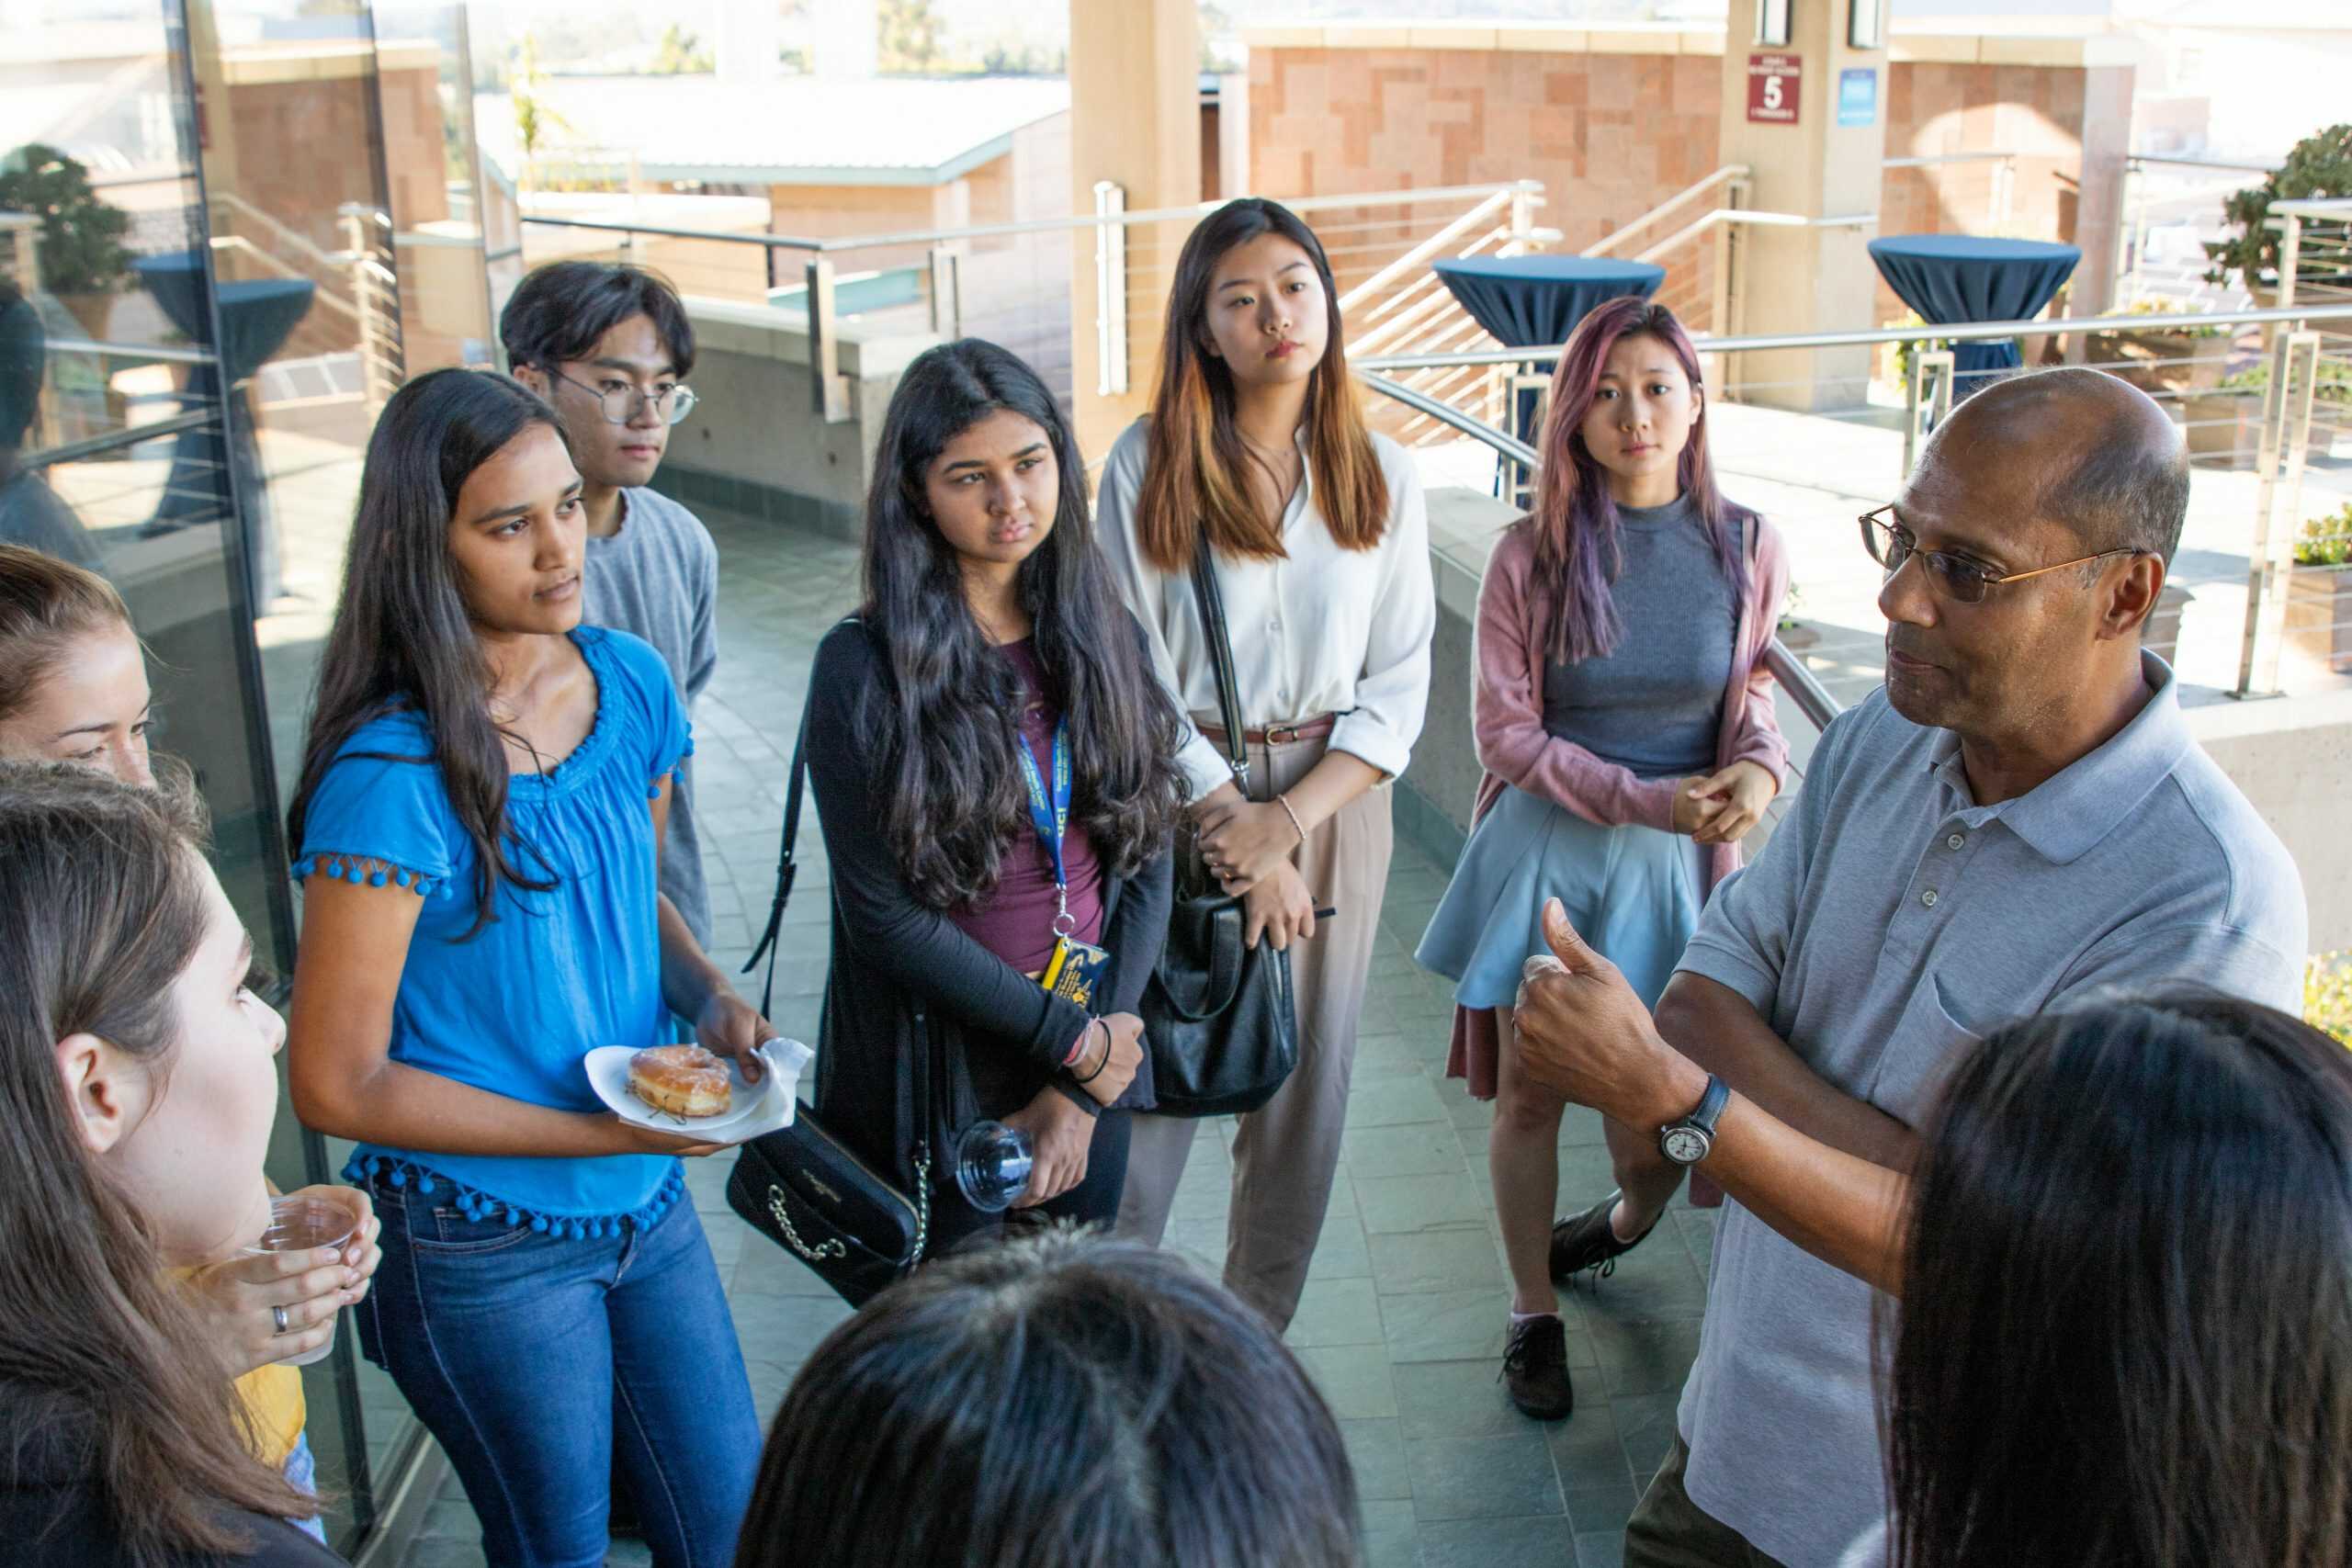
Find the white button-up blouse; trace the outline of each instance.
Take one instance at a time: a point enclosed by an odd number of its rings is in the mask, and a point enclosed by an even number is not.
[[[1391,778],[1404,773],[1424,720],[1436,614],[1424,496],[1417,467],[1400,445],[1376,433],[1372,437],[1389,491],[1390,517],[1376,547],[1360,551],[1340,548],[1313,501],[1311,464],[1282,519],[1283,559],[1217,559],[1217,579],[1231,641],[1244,728],[1257,728],[1338,715],[1329,747],[1356,755]],[[1134,533],[1148,446],[1146,422],[1138,419],[1118,439],[1105,463],[1097,508],[1098,536],[1122,592],[1147,632],[1158,674],[1192,722],[1180,761],[1197,800],[1232,777],[1223,750],[1200,732],[1204,724],[1222,728],[1214,662],[1189,570],[1165,574],[1143,557]]]

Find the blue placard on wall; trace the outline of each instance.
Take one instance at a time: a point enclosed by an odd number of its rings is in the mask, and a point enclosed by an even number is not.
[[[1840,71],[1838,97],[1838,124],[1842,127],[1866,127],[1875,123],[1877,102],[1877,72],[1871,68],[1850,68]]]

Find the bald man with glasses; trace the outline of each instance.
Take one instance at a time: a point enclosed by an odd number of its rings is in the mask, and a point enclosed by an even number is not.
[[[1627,1568],[1883,1563],[1886,1505],[1871,1373],[1872,1289],[1900,1290],[1904,1179],[1942,1072],[1994,1025],[2104,989],[2189,981],[2293,1011],[2299,1005],[2308,918],[2298,872],[2279,841],[2187,731],[2171,670],[2139,646],[2185,522],[2188,474],[2179,433],[2149,398],[2111,376],[2071,367],[1997,382],[1954,411],[1897,501],[1861,518],[1864,545],[1885,571],[1886,685],[1825,731],[1795,807],[1753,865],[1717,891],[1654,1018],[1554,908],[1546,919],[1556,957],[1531,960],[1518,1013],[1521,1061],[1533,1079],[1650,1137],[1655,1159],[1619,1177],[1660,1207],[1684,1168],[1702,1168],[1732,1196],[1717,1226],[1702,1342],[1678,1410],[1677,1440],[1627,1529]],[[1624,1215],[1620,1234],[1639,1235],[1655,1212]]]

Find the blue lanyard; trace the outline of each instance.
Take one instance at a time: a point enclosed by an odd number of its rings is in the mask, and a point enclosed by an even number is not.
[[[1067,935],[1064,925],[1073,925],[1068,908],[1068,886],[1064,851],[1071,797],[1071,774],[1067,735],[1067,716],[1057,721],[1050,759],[1055,788],[1049,803],[1025,734],[1016,734],[1016,750],[1026,788],[1032,822],[1052,860],[1057,894],[1057,935]]]

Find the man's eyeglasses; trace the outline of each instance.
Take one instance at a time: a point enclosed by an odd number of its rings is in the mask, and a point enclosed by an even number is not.
[[[1956,603],[1981,604],[1991,587],[2015,582],[2117,556],[2144,553],[2137,548],[2118,548],[2023,572],[1997,576],[1966,558],[1939,551],[1918,551],[1911,536],[1898,525],[1882,519],[1894,509],[1891,502],[1859,517],[1865,549],[1884,570],[1890,579],[1917,554],[1928,577],[1939,592]]]
[[[668,425],[676,425],[688,416],[698,400],[690,387],[676,383],[651,393],[627,385],[601,391],[550,367],[549,373],[556,378],[588,391],[598,400],[605,421],[620,426],[631,423],[649,402]]]

